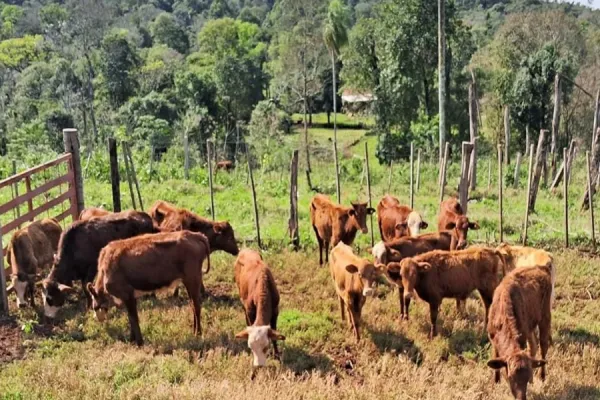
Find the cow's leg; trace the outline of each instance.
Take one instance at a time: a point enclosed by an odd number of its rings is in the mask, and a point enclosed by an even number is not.
[[[271,318],[270,324],[271,328],[272,329],[276,331],[277,329],[277,322],[278,314],[275,312]],[[275,358],[279,361],[281,361],[281,358],[276,340],[272,340],[274,350],[274,354]]]
[[[194,317],[194,321],[193,334],[197,336],[201,335],[201,301],[202,297],[200,289],[202,285],[202,280],[201,275],[195,279],[186,279],[184,282],[184,286],[186,287],[192,308]]]
[[[30,282],[28,283],[28,287],[27,289],[29,293],[29,303],[31,308],[34,309],[35,307],[35,284],[34,282]]]
[[[407,322],[409,319],[409,308],[411,301],[411,299],[409,298],[405,298],[404,301],[404,317]]]
[[[124,302],[126,309],[128,313],[128,317],[130,325],[130,341],[135,343],[139,346],[143,346],[143,340],[139,324],[139,319],[137,309],[137,302],[132,292],[131,294]]]
[[[325,259],[328,264],[329,261],[329,252],[330,242],[329,240],[325,240],[324,243]]]
[[[501,378],[501,374],[499,369],[495,369],[494,372],[494,381],[497,385],[500,382]],[[493,358],[496,359],[499,357],[499,353],[496,347],[492,344],[493,350]]]
[[[480,295],[482,300],[484,304],[485,311],[484,324],[484,331],[488,330],[487,329],[488,321],[489,310],[492,303],[494,290],[489,291],[480,291]]]
[[[93,277],[90,281],[89,277],[81,280],[81,283],[86,300],[86,310],[91,310],[92,306],[92,297],[87,288],[87,283],[89,282],[93,282]]]
[[[339,299],[340,308],[341,318],[344,323],[346,321],[345,310],[346,305],[342,297],[338,295]]]
[[[319,247],[319,264],[322,265],[323,265],[323,240],[320,236],[317,228],[313,225],[313,229],[315,233]]]
[[[437,325],[436,327],[440,303],[434,300],[434,301],[430,303],[430,318],[431,326],[429,338],[432,339],[436,336],[437,336]]]
[[[543,318],[539,326],[539,334],[541,354],[541,359],[546,360],[548,350],[551,338],[551,325],[550,314],[548,311],[548,318]],[[545,381],[546,375],[546,367],[544,364],[541,368],[540,378]]]
[[[402,285],[399,285],[398,288],[399,297],[400,311],[400,320],[402,321],[409,318],[407,314],[405,314],[405,305],[404,294],[404,290]]]
[[[358,313],[356,313],[353,306],[350,306],[348,310],[349,316],[350,325],[352,329],[357,342],[357,344],[360,340],[359,326],[359,322],[357,317]]]

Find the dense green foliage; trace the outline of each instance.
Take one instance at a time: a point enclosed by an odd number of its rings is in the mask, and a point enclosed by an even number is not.
[[[333,87],[336,82],[338,96],[345,90],[372,94],[377,98],[367,110],[376,118],[373,130],[379,137],[377,154],[381,163],[407,156],[409,143],[414,140],[434,155],[437,151],[437,6],[435,1],[405,0],[254,0],[250,2],[227,0],[155,0],[148,2],[117,0],[16,0],[0,2],[0,154],[10,153],[13,158],[33,149],[60,151],[60,130],[71,125],[80,129],[87,150],[95,149],[111,136],[132,140],[137,148],[167,149],[187,135],[202,158],[207,137],[226,142],[223,156],[232,157],[237,147],[231,137],[241,127],[240,139],[272,137],[273,125],[250,124],[257,103],[270,107],[283,114],[302,113],[310,121],[314,113],[333,111]],[[523,145],[525,125],[534,132],[550,126],[554,75],[560,73],[594,93],[598,85],[600,49],[600,13],[586,7],[533,0],[449,0],[446,5],[448,137],[453,146],[468,138],[467,90],[472,70],[477,79],[484,123],[482,135],[491,146],[501,141],[501,109],[510,103],[517,146]],[[565,80],[562,85],[564,108],[559,147],[576,135],[587,139],[592,117],[589,99]],[[337,98],[337,111],[341,110],[341,97]]]

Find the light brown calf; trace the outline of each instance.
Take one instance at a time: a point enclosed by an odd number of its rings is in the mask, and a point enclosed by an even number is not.
[[[111,214],[111,212],[103,208],[94,207],[90,207],[85,209],[80,213],[78,220],[88,220],[92,218],[101,217]]]
[[[420,233],[420,229],[425,229],[429,226],[422,218],[420,214],[409,207],[400,204],[398,199],[390,195],[385,195],[377,205],[377,215],[380,234],[383,241],[388,241],[407,236],[417,237]]]
[[[469,229],[478,230],[480,226],[475,222],[471,222],[464,213],[460,204],[456,198],[451,198],[441,202],[440,211],[438,218],[438,231],[454,230],[456,238],[458,239],[456,249],[464,249],[467,245],[467,235]]]

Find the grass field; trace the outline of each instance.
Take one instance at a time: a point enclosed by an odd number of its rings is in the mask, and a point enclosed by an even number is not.
[[[304,174],[300,175],[299,199],[301,250],[293,253],[287,246],[287,221],[289,214],[289,175],[286,162],[280,170],[255,171],[264,257],[273,269],[282,298],[278,328],[286,337],[281,365],[273,359],[254,381],[249,380],[251,356],[245,342],[236,341],[233,335],[244,327],[243,312],[233,279],[233,257],[216,252],[212,258],[213,268],[205,279],[209,295],[202,308],[203,338],[192,336],[192,315],[185,296],[179,300],[171,298],[145,299],[139,305],[142,332],[147,344],[139,349],[125,342],[128,335],[127,317],[122,310],[112,309],[107,325],[98,324],[91,313],[84,313],[82,301],[62,311],[55,326],[43,325],[34,310],[12,310],[22,331],[23,358],[0,366],[0,399],[61,398],[151,398],[254,399],[272,397],[279,399],[500,399],[511,398],[507,384],[493,385],[491,370],[485,365],[491,351],[483,326],[483,308],[476,296],[468,300],[466,317],[457,316],[453,301],[444,302],[440,316],[440,337],[428,341],[428,307],[419,300],[411,308],[411,323],[400,323],[397,293],[382,281],[374,298],[368,300],[364,310],[363,340],[357,345],[339,315],[338,304],[327,267],[319,268],[314,236],[308,221],[308,205],[313,193],[308,190]],[[530,390],[532,399],[600,399],[600,262],[590,250],[588,214],[578,210],[583,188],[582,157],[575,164],[569,199],[572,250],[563,250],[562,197],[543,189],[538,196],[537,212],[530,217],[530,243],[554,251],[558,273],[552,331],[554,344],[549,353],[548,379],[544,384],[536,379]],[[373,203],[388,191],[388,167],[378,165],[374,156],[376,138],[364,136],[363,130],[340,131],[343,202],[367,198],[363,169],[364,141],[369,141]],[[256,247],[251,194],[246,182],[246,171],[241,168],[230,174],[218,173],[215,179],[216,219],[228,219],[247,246]],[[156,199],[168,200],[206,216],[211,213],[205,170],[195,167],[189,182],[161,175],[160,181],[142,182],[142,193],[146,208]],[[498,241],[497,172],[493,169],[489,192],[487,188],[487,159],[480,160],[479,185],[469,205],[469,214],[482,228],[469,236],[470,241],[482,243]],[[312,182],[329,194],[335,193],[335,176],[331,159],[330,130],[314,129],[310,133],[314,151]],[[522,166],[519,189],[505,189],[504,206],[505,241],[518,242],[525,210],[526,167]],[[415,197],[415,206],[434,229],[438,205],[437,167],[424,161],[421,171],[421,186]],[[85,181],[86,205],[110,204],[110,187],[106,179]],[[409,176],[407,163],[395,165],[390,191],[408,203]],[[449,167],[447,195],[454,194],[459,172],[456,161]],[[356,242],[362,253],[370,243],[370,235],[359,235]],[[131,205],[126,184],[122,185],[124,207]],[[301,134],[287,137],[290,146],[302,141]],[[0,204],[11,195],[0,191]]]

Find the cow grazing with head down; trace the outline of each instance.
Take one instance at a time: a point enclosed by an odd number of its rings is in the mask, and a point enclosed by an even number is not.
[[[485,307],[485,323],[487,324],[488,311],[493,297],[494,291],[498,284],[503,270],[503,258],[497,251],[490,249],[472,248],[458,251],[433,251],[411,258],[404,258],[401,263],[391,263],[387,265],[388,274],[400,274],[405,292],[405,312],[407,320],[410,301],[415,291],[421,299],[429,303],[430,309],[431,328],[429,337],[432,338],[438,334],[436,325],[439,308],[444,298],[452,298],[464,300],[475,290],[479,292]]]
[[[417,237],[420,233],[421,229],[425,229],[429,226],[422,218],[420,214],[409,207],[400,204],[398,199],[390,195],[385,195],[377,205],[377,214],[379,230],[383,241],[389,241],[406,236]]]
[[[329,259],[329,246],[335,247],[340,241],[347,245],[351,245],[355,238],[356,234],[359,230],[365,234],[369,232],[366,223],[366,216],[372,214],[375,210],[367,206],[367,203],[352,203],[352,207],[343,207],[339,205],[333,204],[327,196],[318,194],[312,199],[310,207],[310,217],[313,228],[319,244],[320,265],[323,265],[323,251],[325,251],[326,263]]]
[[[248,345],[253,354],[253,367],[263,367],[266,363],[266,353],[270,342],[272,341],[276,358],[280,357],[276,340],[285,340],[285,336],[281,335],[277,330],[277,321],[279,310],[279,303],[280,299],[275,280],[271,271],[258,252],[248,249],[244,249],[239,254],[235,264],[235,280],[240,294],[240,298],[244,307],[247,328],[236,334],[237,339],[247,339]]]
[[[475,222],[471,222],[464,213],[460,204],[456,198],[451,198],[441,202],[440,211],[438,218],[438,231],[453,230],[458,240],[457,245],[457,249],[464,249],[467,245],[467,235],[469,229],[478,230],[480,226]]]
[[[27,302],[33,308],[35,304],[35,290],[36,278],[46,269],[51,267],[62,231],[61,227],[55,219],[49,218],[33,222],[27,226],[14,232],[7,248],[7,260],[11,273],[11,285],[7,288],[7,292],[15,292],[17,299],[18,308],[25,307]]]
[[[164,290],[181,281],[187,289],[194,316],[193,331],[194,335],[201,335],[201,310],[202,264],[207,259],[207,272],[210,268],[210,247],[207,239],[203,234],[187,231],[176,232],[151,234],[111,242],[100,252],[98,264],[98,274],[93,285],[89,282],[86,286],[92,297],[92,307],[98,320],[104,321],[112,298],[126,307],[130,324],[130,340],[141,346],[143,341],[138,318],[136,297],[144,293]]]
[[[493,347],[493,359],[488,360],[488,366],[495,370],[494,374],[496,383],[500,382],[500,371],[504,371],[512,393],[517,400],[527,400],[527,383],[533,380],[533,369],[541,368],[541,377],[544,381],[546,374],[546,358],[551,336],[551,306],[553,285],[552,280],[552,272],[549,264],[542,266],[520,267],[507,275],[496,289],[494,295],[487,326],[488,335]],[[541,359],[536,358],[538,344],[535,334],[539,328],[539,344],[541,348]],[[525,350],[529,343],[529,353]]]
[[[80,213],[78,220],[88,220],[93,218],[102,217],[112,214],[113,213],[103,208],[94,207],[90,207],[85,209]]]
[[[349,324],[353,332],[357,341],[360,341],[360,335],[361,313],[367,297],[374,295],[374,283],[377,277],[383,272],[384,265],[376,265],[367,260],[359,257],[354,254],[351,247],[340,241],[331,251],[330,271],[339,300],[342,320],[347,319],[345,314],[347,311]]]
[[[86,284],[93,281],[97,271],[98,256],[103,247],[115,240],[128,238],[146,233],[152,233],[156,231],[149,215],[143,212],[131,211],[126,211],[84,221],[75,221],[61,236],[54,264],[47,278],[42,281],[45,317],[54,318],[58,310],[65,303],[65,294],[71,292],[73,281],[81,280],[87,302],[88,309],[91,305],[91,297],[86,288]]]

